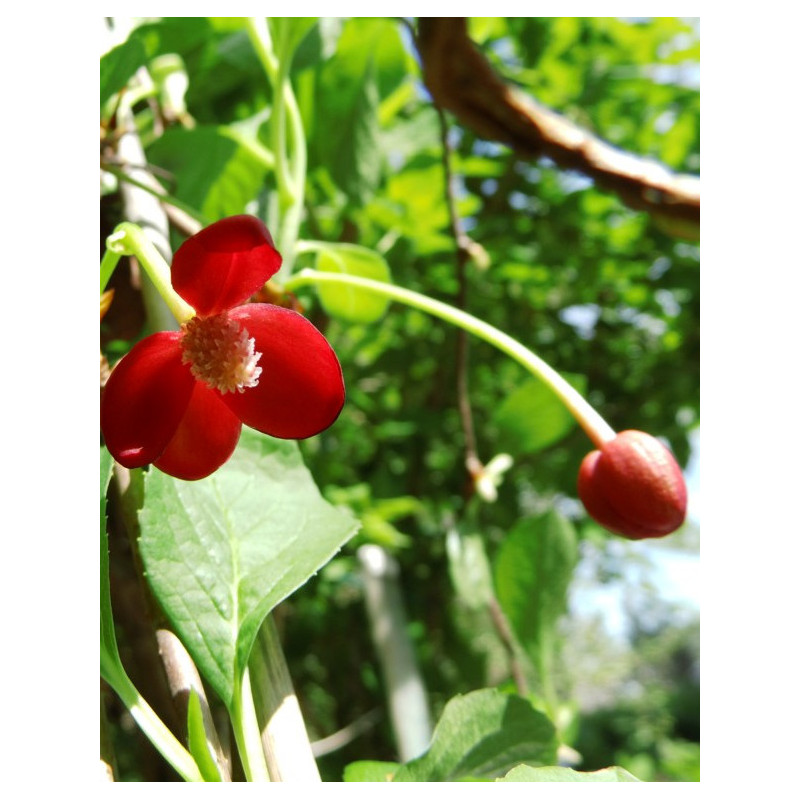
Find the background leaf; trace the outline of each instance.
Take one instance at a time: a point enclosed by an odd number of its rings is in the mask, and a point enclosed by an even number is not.
[[[209,223],[223,217],[243,213],[247,203],[255,198],[262,187],[271,164],[263,147],[254,143],[250,144],[225,126],[200,125],[192,129],[170,128],[147,149],[148,160],[172,174],[166,188],[177,198],[197,208]]]
[[[392,777],[400,766],[400,764],[393,762],[371,761],[359,761],[346,766],[343,777],[344,782],[387,782],[391,781]]]
[[[311,578],[357,530],[351,515],[328,504],[319,493],[300,456],[295,442],[281,441],[244,429],[238,448],[229,462],[213,475],[199,482],[184,482],[152,469],[146,479],[146,503],[140,514],[140,549],[150,587],[199,669],[226,705],[231,705],[235,674],[241,674],[260,624],[272,608]]]
[[[447,534],[447,546],[449,569],[456,597],[468,608],[476,609],[488,607],[494,595],[491,567],[486,552],[483,537],[478,534],[461,535],[454,530]]]
[[[612,767],[592,772],[580,772],[569,768],[556,766],[532,767],[525,765],[521,765],[511,770],[506,776],[497,780],[505,782],[519,782],[523,781],[532,782],[640,782],[635,777],[625,770],[619,767]]]
[[[376,18],[355,18],[347,21],[339,38],[335,55],[322,65],[317,81],[314,119],[305,120],[309,136],[311,169],[318,165],[326,167],[334,181],[356,206],[365,203],[377,189],[382,173],[382,155],[379,145],[378,110],[380,101],[398,86],[406,76],[408,54],[403,45],[397,25],[391,20]]]
[[[557,623],[567,606],[567,593],[577,559],[577,541],[573,525],[555,510],[542,516],[524,519],[517,523],[502,543],[495,560],[495,581],[498,599],[513,629],[537,666],[551,666]]]
[[[424,755],[399,768],[393,781],[454,781],[471,778],[491,778],[505,773],[511,766],[523,762],[531,764],[547,764],[555,760],[556,743],[552,723],[526,700],[516,695],[505,695],[495,689],[485,689],[454,698],[448,702],[434,731],[430,748]]]
[[[575,419],[549,387],[540,380],[532,377],[526,380],[523,384],[504,399],[496,412],[495,421],[498,427],[500,447],[514,453],[534,453],[553,445],[567,434],[575,425]],[[565,379],[581,393],[585,391],[586,381],[585,376],[562,374]]]
[[[324,248],[317,253],[316,269],[325,272],[342,273],[384,282],[392,282],[389,267],[384,258],[374,251],[359,245],[347,244],[326,244]],[[390,301],[373,293],[349,286],[323,285],[318,288],[319,299],[328,313],[344,321],[359,324],[367,324],[379,320],[385,313]]]
[[[102,56],[100,63],[100,101],[102,108],[113,94],[123,89],[136,70],[146,62],[147,55],[142,41],[137,37],[131,37]]]

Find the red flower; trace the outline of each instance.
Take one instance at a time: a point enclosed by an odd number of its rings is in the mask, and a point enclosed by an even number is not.
[[[620,433],[600,449],[590,453],[583,459],[578,476],[578,493],[586,509],[595,520],[609,530],[630,539],[661,538],[682,526],[686,515],[687,493],[682,471],[669,450],[653,437],[640,431],[628,430]]]
[[[171,281],[175,290],[197,313],[176,332],[158,332],[135,345],[113,370],[104,389],[101,405],[101,428],[109,451],[120,464],[132,468],[152,463],[166,473],[189,481],[204,478],[229,459],[238,441],[242,423],[277,438],[303,439],[321,432],[334,422],[343,407],[345,393],[340,362],[324,337],[306,318],[286,308],[247,301],[279,268],[282,260],[265,225],[254,217],[243,215],[220,220],[187,240],[174,255]]]

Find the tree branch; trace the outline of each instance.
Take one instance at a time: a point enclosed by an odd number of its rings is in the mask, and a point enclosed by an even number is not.
[[[504,83],[496,74],[488,61],[468,37],[466,18],[420,18],[417,40],[426,84],[435,102],[455,114],[462,123],[484,138],[505,143],[521,155],[528,157],[547,156],[562,168],[578,170],[594,180],[597,185],[615,193],[629,207],[648,212],[672,235],[699,240],[700,198],[699,177],[687,175],[675,175],[657,163],[620,151],[585,131],[567,119],[536,103],[533,99]]]

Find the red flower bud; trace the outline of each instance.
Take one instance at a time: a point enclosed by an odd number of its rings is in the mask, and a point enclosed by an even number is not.
[[[658,538],[673,532],[683,524],[686,515],[687,491],[681,470],[670,451],[655,438],[641,431],[629,430],[620,433],[599,450],[592,451],[583,459],[578,476],[578,493],[588,513],[606,529],[630,539]]]

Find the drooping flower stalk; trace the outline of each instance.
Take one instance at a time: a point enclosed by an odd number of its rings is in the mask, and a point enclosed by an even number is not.
[[[410,290],[391,284],[341,273],[325,273],[310,269],[303,269],[285,283],[286,291],[293,291],[302,286],[323,283],[341,283],[373,292],[418,309],[451,323],[477,336],[513,358],[535,376],[544,381],[561,400],[583,428],[591,440],[598,446],[615,438],[615,432],[594,408],[560,375],[537,355],[508,335],[468,313],[442,302]]]
[[[447,321],[475,335],[506,353],[547,384],[573,415],[597,448],[585,458],[579,474],[579,494],[589,514],[608,530],[631,539],[660,537],[677,530],[685,521],[687,502],[686,486],[680,469],[670,451],[654,437],[640,431],[627,431],[617,434],[579,392],[537,355],[505,333],[461,310],[423,295],[391,284],[340,273],[325,273],[305,268],[286,283],[287,290],[320,283],[340,283],[388,297]]]

